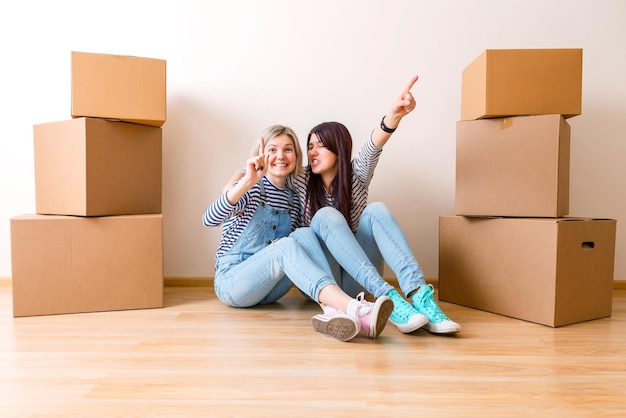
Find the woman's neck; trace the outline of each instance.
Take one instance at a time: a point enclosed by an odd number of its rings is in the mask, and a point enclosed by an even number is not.
[[[334,181],[338,174],[338,169],[336,165],[326,169],[318,173],[316,173],[320,178],[324,188],[329,195],[331,195],[333,191],[332,185]]]
[[[335,174],[330,174],[326,176],[322,175],[322,182],[326,191],[329,195],[332,194],[332,185],[333,181],[336,176]]]
[[[271,183],[278,188],[282,189],[284,188],[286,184],[287,176],[275,176],[269,174],[269,173],[265,175]]]

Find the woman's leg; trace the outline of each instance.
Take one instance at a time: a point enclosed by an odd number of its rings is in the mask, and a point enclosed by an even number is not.
[[[376,304],[353,299],[343,292],[328,273],[318,267],[308,256],[302,247],[292,237],[285,237],[238,263],[236,259],[221,259],[216,274],[215,288],[216,294],[224,303],[234,307],[246,307],[274,302],[287,293],[294,284],[301,290],[316,301],[337,306],[345,311],[331,316],[323,315],[315,315],[311,320],[316,331],[346,341],[356,336],[362,327],[369,337],[374,338],[383,330],[394,304],[387,298],[381,298]],[[228,263],[233,263],[229,269]]]
[[[313,299],[318,301],[320,290],[329,285],[335,283],[331,276],[317,266],[307,255],[299,244],[292,238],[287,237],[281,239],[230,268],[222,268],[219,263],[216,273],[215,287],[216,295],[227,305],[235,307],[250,307],[255,305],[275,302],[287,293],[294,284]]]
[[[310,227],[316,234],[347,273],[351,276],[369,292],[376,297],[384,295],[394,288],[382,279],[376,268],[370,261],[362,248],[356,240],[345,219],[341,213],[332,207],[326,207],[319,210],[312,218]]]
[[[384,281],[370,260],[370,257],[380,264],[381,256],[375,241],[370,246],[362,248],[350,229],[343,215],[334,208],[327,207],[318,211],[311,221],[311,226],[344,268],[348,274],[352,276],[375,296],[385,295],[393,301],[394,308],[389,319],[400,331],[407,333],[414,331],[427,323],[428,319],[419,312],[398,293],[393,286]],[[368,256],[363,248],[367,248],[370,256]],[[369,273],[362,277],[363,272]],[[347,282],[346,277],[342,281]]]
[[[384,203],[378,202],[368,205],[362,215],[358,226],[357,237],[359,243],[375,257],[377,252],[382,255],[396,275],[400,286],[406,297],[410,298],[414,308],[429,320],[425,327],[428,331],[435,333],[455,333],[461,330],[460,325],[449,319],[440,308],[435,300],[432,285],[426,285],[423,273],[413,254],[402,230]],[[397,298],[391,297],[396,304]]]
[[[414,256],[403,232],[395,219],[384,203],[376,202],[368,205],[361,216],[356,236],[358,242],[368,255],[375,260],[383,258],[397,276],[399,285],[405,295],[408,296],[425,283],[423,272]]]
[[[337,284],[331,284],[320,290],[318,300],[324,307],[325,317],[333,317],[338,314],[337,309],[342,313],[347,313],[357,318],[365,334],[372,338],[376,338],[384,328],[393,309],[393,302],[385,296],[379,298],[373,303],[364,301],[362,293],[351,294]],[[314,231],[310,228],[299,228],[290,235],[302,246],[313,262],[329,274],[334,266],[340,270],[336,261],[332,259],[333,263],[328,263],[327,252],[323,248],[321,243]],[[349,281],[355,285],[352,289],[363,289],[350,276]],[[350,296],[357,296],[356,300]]]
[[[334,257],[323,241],[320,240],[313,229],[306,227],[299,228],[290,234],[304,249],[315,264],[325,271],[332,275],[336,282],[343,291],[352,298],[365,291],[362,285],[357,282],[348,274],[342,268],[338,261]],[[330,305],[341,309],[341,306]]]

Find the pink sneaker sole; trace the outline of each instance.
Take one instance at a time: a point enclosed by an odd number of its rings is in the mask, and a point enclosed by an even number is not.
[[[348,341],[354,338],[360,332],[360,328],[355,320],[346,315],[340,314],[331,317],[321,314],[319,314],[312,317],[311,321],[313,327],[316,332],[333,337],[341,341]]]
[[[367,336],[374,339],[381,334],[387,324],[389,318],[393,310],[394,306],[393,301],[389,298],[385,296],[381,296],[376,300],[372,314],[376,321],[373,328],[370,329],[370,334]]]

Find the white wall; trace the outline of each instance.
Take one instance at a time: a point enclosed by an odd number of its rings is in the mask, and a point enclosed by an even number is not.
[[[624,126],[626,119],[626,2],[619,0],[428,1],[416,0],[315,0],[115,1],[44,1],[4,2],[0,10],[0,96],[1,138],[0,147],[0,277],[11,276],[9,217],[35,211],[32,124],[70,119],[70,50],[131,55],[168,60],[168,120],[164,126],[164,195],[165,273],[167,277],[213,276],[213,258],[220,231],[202,227],[201,214],[208,203],[216,197],[230,172],[244,163],[253,140],[268,124],[283,123],[294,127],[303,143],[309,128],[322,121],[338,120],[349,126],[357,149],[414,73],[421,76],[413,91],[418,101],[417,110],[405,119],[384,152],[372,184],[371,200],[384,200],[393,209],[429,279],[438,275],[438,215],[454,211],[455,125],[460,113],[460,80],[462,68],[486,48],[553,48],[580,47],[584,49],[583,114],[569,120],[572,130],[570,213],[575,216],[609,217],[618,219],[615,279],[626,279],[626,196],[623,183],[626,176]]]

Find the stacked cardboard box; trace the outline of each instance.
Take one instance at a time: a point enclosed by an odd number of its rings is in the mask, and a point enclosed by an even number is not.
[[[162,175],[162,126],[166,119],[166,62],[162,60],[115,55],[72,52],[72,107],[70,120],[35,125],[33,129],[35,170],[36,214],[18,216],[11,219],[13,309],[14,317],[112,310],[155,308],[163,307],[163,242],[161,205]]]
[[[446,301],[555,327],[611,315],[616,221],[611,219],[578,218],[569,216],[569,187],[570,127],[566,119],[581,114],[582,70],[582,49],[513,49],[485,51],[464,69],[462,77],[461,119],[457,124],[455,215],[442,215],[439,222],[439,299]]]

